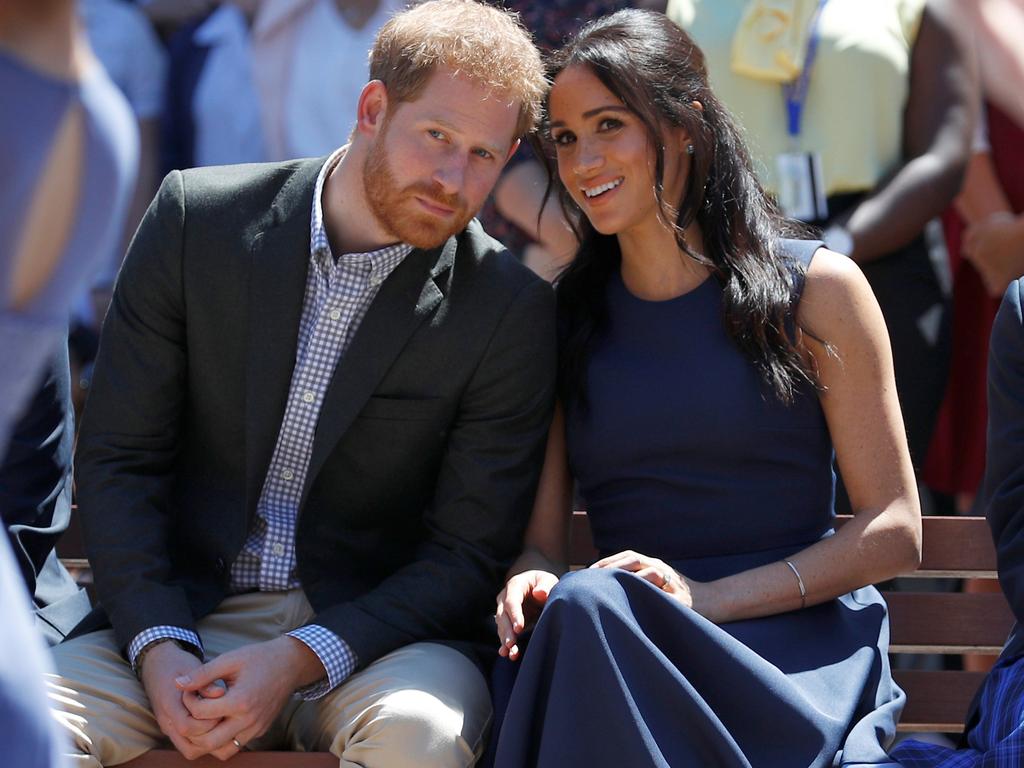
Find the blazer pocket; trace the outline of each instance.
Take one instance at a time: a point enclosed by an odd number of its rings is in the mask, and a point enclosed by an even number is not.
[[[372,396],[366,402],[359,414],[360,418],[392,420],[426,420],[434,418],[441,413],[445,403],[442,398],[431,398],[421,399]]]

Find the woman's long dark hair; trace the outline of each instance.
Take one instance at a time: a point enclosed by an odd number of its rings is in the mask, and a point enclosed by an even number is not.
[[[677,243],[687,256],[707,266],[723,290],[723,323],[729,336],[754,365],[768,389],[783,402],[792,403],[799,385],[818,383],[793,317],[794,279],[802,279],[802,265],[786,256],[777,244],[781,237],[803,235],[806,230],[782,217],[757,180],[747,150],[732,119],[709,87],[703,53],[686,33],[662,14],[630,8],[596,20],[587,25],[548,60],[551,81],[569,66],[585,66],[645,124],[657,152],[655,190],[665,220],[674,222]],[[617,237],[599,234],[581,213],[564,187],[558,185],[562,205],[570,221],[578,221],[579,252],[556,282],[562,343],[558,389],[564,401],[584,402],[585,369],[591,343],[606,321],[606,285],[622,262]],[[695,147],[682,201],[663,200],[665,159],[664,125],[684,127]],[[695,219],[703,233],[704,255],[689,250],[682,233]]]

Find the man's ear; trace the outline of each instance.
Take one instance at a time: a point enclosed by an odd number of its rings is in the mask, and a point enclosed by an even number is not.
[[[365,85],[360,94],[357,107],[357,113],[356,132],[371,136],[376,135],[380,130],[386,117],[388,106],[388,96],[386,87],[381,80],[372,80]]]

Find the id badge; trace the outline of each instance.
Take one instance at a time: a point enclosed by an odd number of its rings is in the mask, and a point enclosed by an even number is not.
[[[807,222],[827,219],[828,215],[821,159],[818,153],[792,152],[780,154],[776,159],[778,178],[778,201],[784,212],[788,217]]]

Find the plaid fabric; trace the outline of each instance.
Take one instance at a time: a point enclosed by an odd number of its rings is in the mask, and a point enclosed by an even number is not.
[[[1000,660],[986,678],[981,690],[978,722],[967,735],[967,747],[960,750],[912,740],[903,741],[892,750],[892,757],[906,768],[1019,768],[1024,765],[1024,657]]]
[[[198,635],[190,630],[168,625],[163,625],[150,628],[138,634],[131,642],[128,649],[128,658],[133,669],[137,674],[136,660],[140,652],[148,645],[156,640],[173,639],[185,642],[195,647],[201,655],[205,655],[201,641]]]
[[[369,253],[342,254],[335,262],[324,224],[321,197],[325,179],[343,156],[344,147],[332,154],[319,173],[313,194],[310,239],[310,258],[295,362],[285,412],[260,497],[253,526],[231,570],[231,592],[279,591],[301,587],[296,571],[295,526],[323,398],[335,370],[384,280],[412,250],[412,246],[400,243]],[[309,625],[287,633],[306,644],[318,657],[327,669],[328,679],[300,691],[304,698],[320,698],[352,674],[357,663],[354,653],[341,638],[320,625]],[[141,637],[159,628],[141,633],[132,643],[133,648]]]
[[[328,672],[327,679],[319,681],[298,691],[299,695],[306,700],[314,700],[327,694],[355,671],[356,657],[347,644],[330,631],[319,625],[306,625],[287,634],[301,641],[315,653]]]

